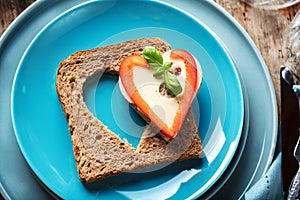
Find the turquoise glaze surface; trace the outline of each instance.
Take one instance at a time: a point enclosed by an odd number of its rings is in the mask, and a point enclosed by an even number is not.
[[[150,196],[154,198],[184,198],[200,196],[216,182],[228,166],[238,145],[242,130],[244,111],[243,96],[239,79],[234,64],[218,38],[205,24],[180,9],[164,3],[153,1],[91,1],[79,5],[65,12],[46,26],[34,39],[24,54],[15,77],[12,95],[12,118],[18,143],[29,165],[40,179],[55,193],[64,199],[81,198],[134,198]],[[142,37],[162,37],[174,48],[182,48],[191,52],[200,62],[203,72],[203,84],[192,106],[203,145],[204,155],[200,162],[186,169],[182,169],[177,165],[172,165],[164,169],[141,175],[131,174],[124,176],[124,185],[110,181],[112,188],[101,189],[101,183],[98,189],[86,187],[79,181],[73,156],[72,146],[66,120],[63,114],[56,92],[55,82],[57,69],[60,62],[76,51],[122,42],[126,40],[137,39]],[[117,80],[104,78],[90,86],[96,88],[95,92],[90,92],[86,89],[85,97],[88,107],[99,119],[108,124],[110,128],[135,146],[140,138],[130,137],[119,126],[118,120],[120,112],[111,106],[112,99],[118,103],[123,102],[121,109],[129,109],[127,104],[120,98],[111,98],[118,94]],[[137,121],[138,116],[130,111],[124,120],[134,119],[136,124],[143,125],[143,121]],[[133,182],[127,181],[132,178]],[[104,100],[105,104],[100,103]]]

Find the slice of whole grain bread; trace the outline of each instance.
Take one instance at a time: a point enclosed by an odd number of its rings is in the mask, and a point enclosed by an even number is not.
[[[170,49],[170,45],[160,38],[143,39],[128,41],[118,44],[77,52],[61,62],[57,71],[56,84],[57,93],[69,126],[78,173],[82,182],[89,182],[105,178],[111,175],[117,175],[121,173],[139,170],[158,164],[172,163],[176,161],[199,157],[202,153],[202,146],[192,112],[189,111],[180,131],[174,139],[168,141],[164,139],[156,128],[150,124],[145,130],[137,149],[133,148],[128,142],[122,140],[118,135],[113,132],[92,114],[87,107],[83,97],[83,88],[87,79],[93,75],[100,72],[118,75],[119,65],[123,58],[132,54],[141,54],[145,46],[154,46],[162,53]]]

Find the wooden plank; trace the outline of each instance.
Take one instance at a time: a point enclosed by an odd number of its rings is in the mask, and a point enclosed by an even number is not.
[[[26,8],[36,0],[0,0],[0,34],[1,36],[6,29],[17,16]]]

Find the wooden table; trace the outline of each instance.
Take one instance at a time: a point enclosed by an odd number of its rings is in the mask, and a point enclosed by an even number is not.
[[[260,51],[269,69],[273,82],[276,93],[279,111],[280,116],[280,97],[279,66],[283,64],[286,57],[286,50],[283,46],[283,32],[286,30],[287,26],[293,18],[300,7],[300,4],[294,6],[289,8],[276,11],[271,11],[254,8],[238,0],[213,0],[216,2],[228,11],[244,28],[248,33]],[[0,0],[0,36],[15,18],[27,7],[36,0]]]

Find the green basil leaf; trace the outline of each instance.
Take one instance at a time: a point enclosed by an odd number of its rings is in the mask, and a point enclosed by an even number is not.
[[[147,61],[150,65],[151,66],[155,68],[160,67],[163,65],[163,58],[159,51],[154,47],[150,46],[145,48],[144,48],[143,52],[143,56]]]
[[[182,88],[179,81],[176,76],[171,73],[167,71],[165,71],[164,78],[164,82],[166,86],[167,90],[169,94],[174,95],[176,96],[182,92]]]
[[[155,78],[159,78],[164,74],[165,70],[165,68],[163,67],[159,67],[155,69],[153,73],[153,75]]]
[[[169,70],[172,64],[171,62],[167,62],[163,64],[163,68],[166,70]]]
[[[171,62],[168,62],[164,63],[164,65],[155,69],[154,73],[153,71],[153,76],[156,78],[160,78],[164,73],[165,71],[170,69],[171,65]]]

